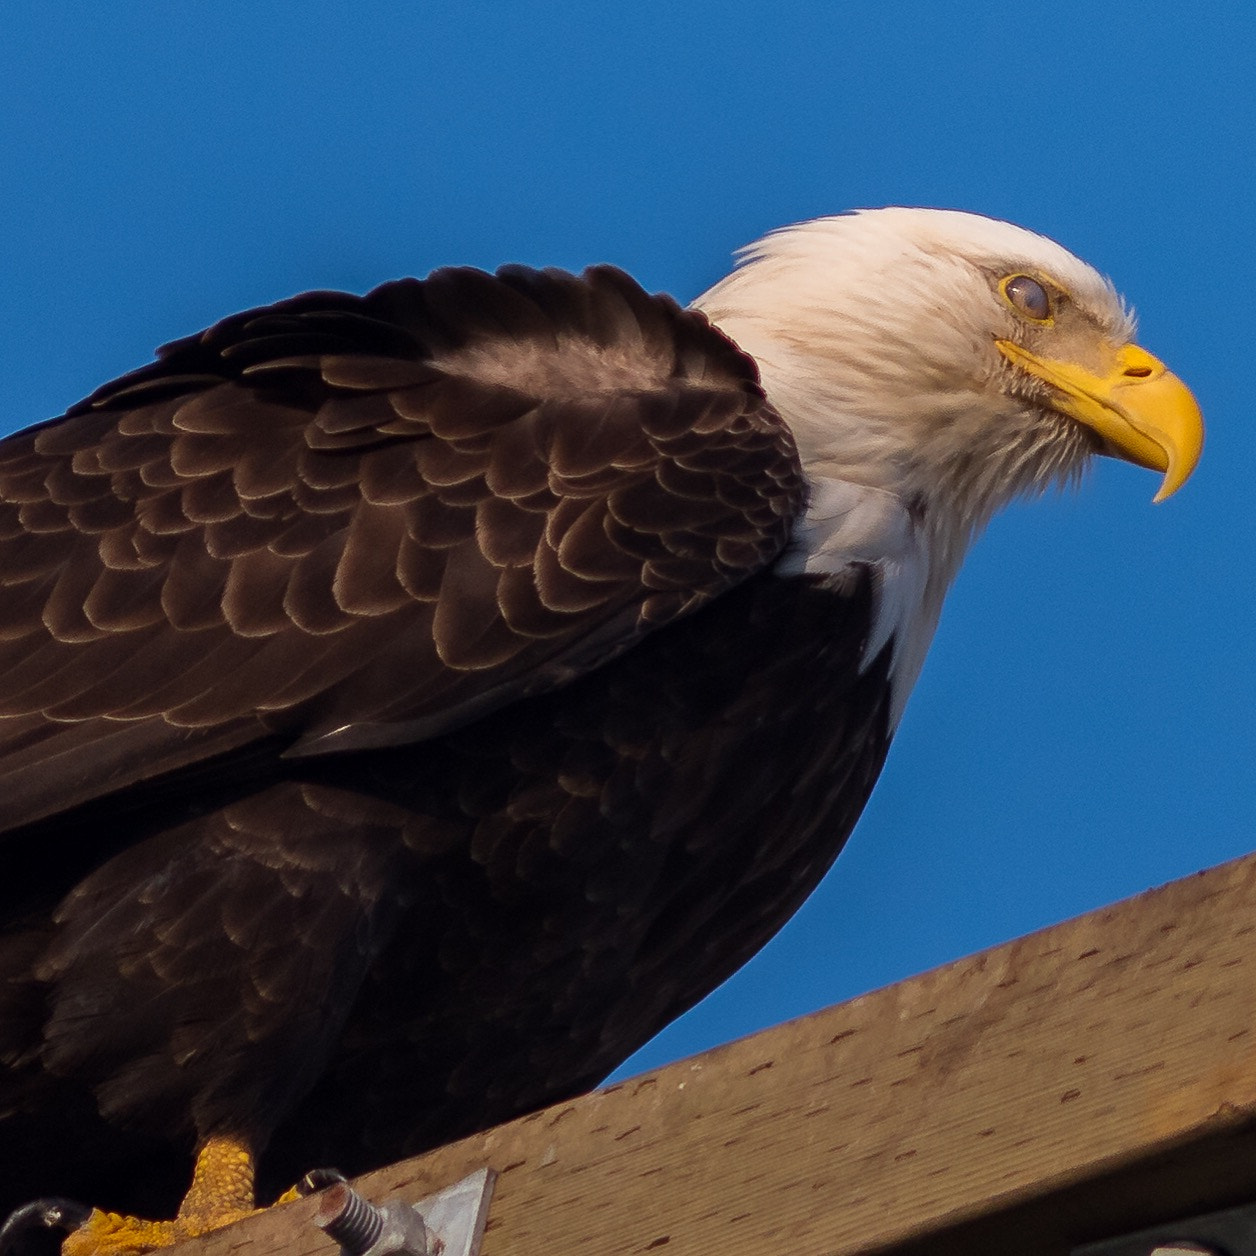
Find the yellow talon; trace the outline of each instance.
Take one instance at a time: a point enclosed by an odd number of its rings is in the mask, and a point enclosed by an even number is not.
[[[222,1227],[257,1212],[254,1199],[254,1159],[246,1142],[232,1137],[214,1137],[206,1141],[197,1155],[192,1184],[174,1220],[152,1221],[94,1209],[87,1220],[63,1240],[61,1256],[134,1256],[172,1245]]]

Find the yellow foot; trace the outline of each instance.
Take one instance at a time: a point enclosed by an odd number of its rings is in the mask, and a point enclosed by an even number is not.
[[[243,1139],[219,1136],[207,1140],[198,1151],[192,1184],[173,1220],[154,1221],[88,1208],[67,1199],[39,1199],[16,1210],[0,1228],[0,1256],[28,1256],[49,1251],[49,1238],[65,1234],[61,1247],[62,1256],[141,1256],[223,1227],[259,1211],[254,1204],[254,1159],[249,1146]],[[314,1170],[276,1202],[282,1203],[311,1194],[345,1178],[333,1169]]]
[[[211,1219],[186,1220],[179,1217],[173,1220],[153,1221],[93,1209],[86,1222],[68,1236],[62,1243],[62,1256],[133,1256],[176,1245],[186,1239],[200,1235],[249,1215],[253,1210],[227,1212]]]
[[[257,1212],[254,1202],[254,1159],[245,1141],[230,1137],[217,1137],[207,1140],[197,1155],[192,1184],[174,1220],[152,1221],[93,1209],[85,1221],[68,1235],[62,1245],[62,1256],[135,1256],[166,1247],[222,1227]]]

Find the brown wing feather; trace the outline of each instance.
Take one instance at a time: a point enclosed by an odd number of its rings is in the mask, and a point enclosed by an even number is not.
[[[457,269],[386,285],[363,297],[319,292],[237,316],[161,350],[157,362],[105,387],[60,419],[0,441],[0,831],[276,734],[296,753],[397,743],[447,730],[520,694],[542,692],[616,655],[650,628],[691,611],[770,562],[782,549],[805,492],[791,438],[760,392],[752,363],[704,321],[607,267],[574,276],[509,267],[495,276]]]

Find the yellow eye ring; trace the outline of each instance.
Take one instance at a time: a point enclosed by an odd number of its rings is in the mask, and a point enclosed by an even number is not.
[[[1053,315],[1051,295],[1045,285],[1033,277],[1025,274],[1017,273],[1003,278],[998,285],[1000,293],[1009,306],[1020,316],[1035,324],[1045,326],[1053,324]]]

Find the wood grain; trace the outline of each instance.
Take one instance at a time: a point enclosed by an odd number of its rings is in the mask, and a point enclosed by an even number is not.
[[[368,1196],[417,1198],[487,1163],[500,1173],[484,1247],[485,1256],[554,1256],[558,1253],[762,1254],[950,1253],[1061,1256],[1074,1244],[1256,1196],[1256,967],[1250,953],[1256,926],[1256,856],[1251,856],[406,1162],[361,1179]],[[199,1242],[212,1256],[326,1253],[330,1244],[308,1224],[309,1202],[258,1217]]]

